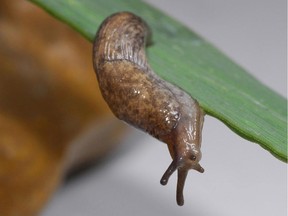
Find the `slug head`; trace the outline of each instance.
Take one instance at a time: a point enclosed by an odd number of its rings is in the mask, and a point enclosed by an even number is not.
[[[162,185],[166,185],[171,175],[177,170],[178,175],[177,186],[176,199],[177,203],[180,207],[184,205],[184,200],[183,191],[187,175],[189,170],[192,169],[196,170],[201,173],[205,172],[204,171],[204,170],[199,163],[199,162],[201,158],[201,152],[196,153],[198,154],[192,154],[194,155],[188,154],[174,158],[174,159],[162,177],[160,182]]]
[[[173,160],[168,168],[162,177],[160,182],[162,185],[166,185],[171,175],[177,170],[178,175],[177,186],[177,194],[176,198],[178,206],[182,206],[184,204],[183,191],[187,175],[189,170],[193,169],[203,174],[204,170],[199,163],[202,157],[202,154],[200,149],[201,145],[201,134],[203,122],[203,116],[200,108],[199,111],[193,113],[198,113],[192,122],[187,118],[182,118],[182,121],[180,121],[175,129],[165,141],[168,145],[169,151],[171,156]],[[189,127],[189,123],[193,122]]]

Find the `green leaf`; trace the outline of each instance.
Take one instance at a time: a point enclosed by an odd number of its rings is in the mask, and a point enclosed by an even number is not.
[[[214,116],[222,121],[235,132],[245,138],[259,144],[278,158],[283,161],[287,161],[287,100],[262,84],[206,41],[178,22],[154,8],[139,0],[31,0],[59,19],[67,23],[89,40],[92,41],[101,22],[108,16],[115,12],[122,11],[130,11],[142,17],[149,25],[152,29],[153,35],[153,46],[148,48],[148,54],[151,66],[157,74],[168,81],[177,85],[197,99],[207,114]]]

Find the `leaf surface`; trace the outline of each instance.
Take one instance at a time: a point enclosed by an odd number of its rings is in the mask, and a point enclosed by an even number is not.
[[[186,27],[158,10],[139,0],[63,0],[31,0],[59,19],[65,22],[75,29],[92,42],[96,32],[100,24],[105,18],[113,13],[121,11],[129,11],[134,13],[143,18],[151,28],[153,33],[153,45],[148,48],[148,55],[149,61],[154,71],[164,79],[179,86],[199,101],[200,104],[207,114],[214,116],[223,122],[236,133],[247,139],[260,145],[282,161],[287,161],[287,100],[261,83],[206,41]]]

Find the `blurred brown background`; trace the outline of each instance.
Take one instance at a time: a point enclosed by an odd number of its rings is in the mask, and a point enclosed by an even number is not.
[[[106,154],[109,149],[117,143],[123,131],[123,125],[111,115],[99,92],[95,75],[92,67],[91,44],[72,30],[29,2],[2,0],[0,10],[0,215],[34,215],[40,210],[60,182],[63,176],[74,167],[94,160]]]

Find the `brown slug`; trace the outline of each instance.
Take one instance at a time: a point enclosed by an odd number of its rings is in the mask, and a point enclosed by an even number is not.
[[[178,205],[184,205],[183,190],[187,174],[189,169],[194,169],[202,173],[205,170],[200,166],[199,162],[201,158],[201,137],[204,118],[204,113],[196,100],[179,88],[163,80],[154,73],[147,62],[145,54],[145,48],[147,40],[152,36],[148,26],[140,17],[128,12],[121,12],[109,16],[101,25],[96,36],[93,47],[93,62],[102,95],[116,117],[148,133],[159,140],[165,142],[168,146],[170,154],[173,160],[161,179],[161,184],[166,185],[170,176],[177,169],[178,173],[177,192],[176,198]]]

